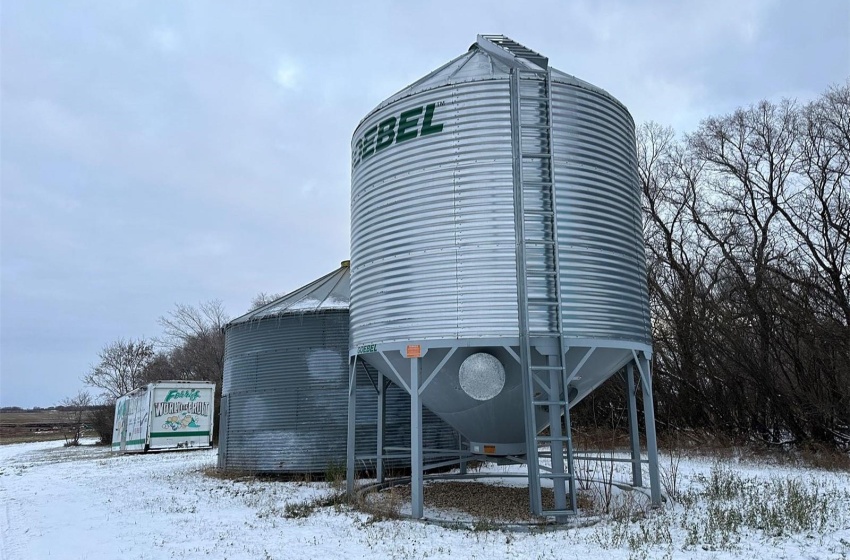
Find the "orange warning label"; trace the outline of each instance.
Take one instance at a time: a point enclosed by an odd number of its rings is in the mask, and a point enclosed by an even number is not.
[[[484,453],[487,454],[495,454],[496,450],[496,446],[494,445],[485,445],[484,448]]]
[[[406,350],[406,358],[421,358],[421,345],[407,345]]]

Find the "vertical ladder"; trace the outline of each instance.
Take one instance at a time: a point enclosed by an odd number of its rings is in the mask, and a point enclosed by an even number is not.
[[[564,359],[567,349],[562,334],[562,310],[554,174],[551,93],[551,75],[546,64],[532,59],[525,51],[536,54],[506,38],[496,43],[491,37],[486,38],[517,56],[530,60],[534,65],[513,66],[511,77],[511,110],[514,169],[515,218],[517,241],[517,262],[520,345],[525,401],[525,417],[530,496],[533,513],[542,516],[553,516],[560,521],[577,512],[576,485],[572,446],[566,370]],[[543,509],[541,480],[552,480],[555,496],[555,508]],[[537,418],[540,412],[548,414],[551,435],[540,436],[537,429]],[[548,347],[548,362],[544,365],[533,362],[532,346]],[[550,457],[551,467],[540,461]],[[566,429],[560,425],[563,416]]]

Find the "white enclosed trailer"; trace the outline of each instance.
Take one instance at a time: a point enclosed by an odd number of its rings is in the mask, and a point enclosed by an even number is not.
[[[195,381],[159,381],[140,387],[120,397],[116,402],[115,417],[113,431],[112,451],[123,452],[140,452],[211,447],[214,419],[214,405],[215,383]]]

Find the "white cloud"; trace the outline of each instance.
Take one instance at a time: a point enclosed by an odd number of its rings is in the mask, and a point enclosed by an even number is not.
[[[274,81],[281,87],[285,89],[292,90],[297,88],[301,72],[300,66],[296,62],[289,58],[282,58],[278,63],[274,73]]]
[[[315,189],[316,185],[315,181],[309,180],[301,184],[299,190],[302,196],[310,195]]]
[[[170,53],[179,49],[180,43],[180,39],[177,33],[170,27],[159,27],[152,30],[149,36],[152,43],[157,49],[164,53]]]

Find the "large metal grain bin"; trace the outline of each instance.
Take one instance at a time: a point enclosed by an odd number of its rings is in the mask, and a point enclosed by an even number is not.
[[[576,403],[630,361],[651,355],[650,324],[633,120],[624,106],[602,89],[548,66],[548,59],[503,37],[480,37],[470,50],[384,101],[361,121],[352,138],[351,247],[351,352],[403,385],[411,380],[409,357],[421,353],[421,368],[428,380],[421,402],[471,440],[474,451],[503,455],[525,453],[527,436],[524,418],[533,409],[534,434],[552,421],[544,401]],[[548,369],[565,373],[561,396],[547,396]]]
[[[330,467],[343,465],[346,455],[348,372],[350,268],[345,260],[340,268],[287,295],[231,321],[225,328],[225,359],[219,451],[219,466],[223,468],[275,473],[325,472]],[[376,394],[367,371],[362,366],[358,368],[359,387],[358,402],[366,403],[357,410],[358,454],[374,456],[376,449]],[[398,387],[392,386],[387,390],[386,446],[410,446],[410,397]],[[426,441],[435,446],[457,447],[457,433],[429,412],[423,421]],[[402,466],[403,462],[390,462],[389,466]]]

